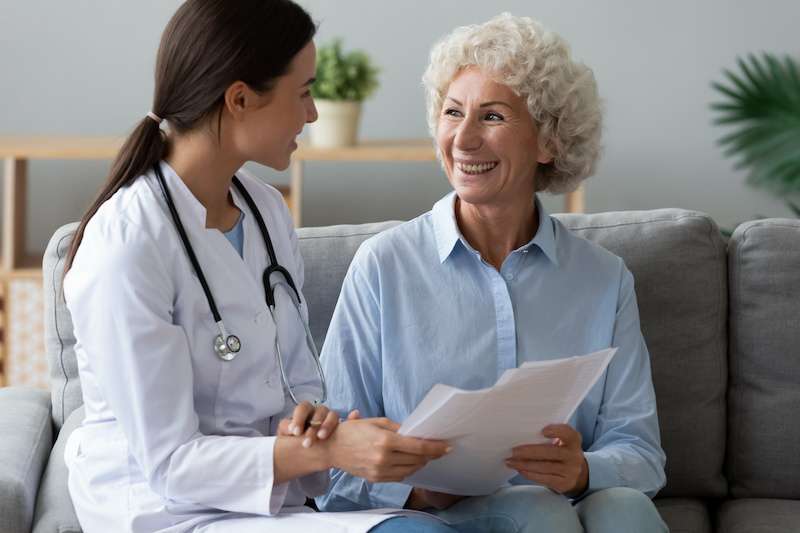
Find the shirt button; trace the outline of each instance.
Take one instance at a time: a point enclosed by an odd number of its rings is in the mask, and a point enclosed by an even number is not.
[[[507,273],[505,277],[507,281],[512,281],[514,279],[514,275],[509,273],[508,275]]]

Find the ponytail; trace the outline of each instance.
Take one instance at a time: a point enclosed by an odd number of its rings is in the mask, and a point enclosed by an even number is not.
[[[106,182],[97,195],[91,205],[82,217],[72,240],[65,260],[64,275],[69,271],[82,240],[87,224],[96,213],[102,204],[112,197],[118,190],[130,184],[139,176],[145,173],[165,156],[166,148],[166,141],[157,121],[148,115],[137,126],[123,144],[112,165],[111,170]]]

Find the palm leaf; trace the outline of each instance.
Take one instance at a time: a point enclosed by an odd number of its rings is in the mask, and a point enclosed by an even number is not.
[[[800,70],[796,62],[790,57],[779,58],[766,52],[760,56],[751,55],[737,59],[738,71],[723,70],[724,82],[712,82],[712,86],[722,99],[711,104],[715,123],[730,130],[718,140],[724,154],[735,159],[737,168],[745,168],[749,171],[748,182],[754,185],[768,188],[779,194],[800,192]]]

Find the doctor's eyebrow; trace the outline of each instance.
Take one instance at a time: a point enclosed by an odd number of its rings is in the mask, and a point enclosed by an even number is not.
[[[312,77],[304,83],[301,87],[306,87],[310,86],[315,83],[316,79],[315,77]]]

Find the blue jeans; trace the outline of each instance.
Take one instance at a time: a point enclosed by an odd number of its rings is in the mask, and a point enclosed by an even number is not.
[[[459,530],[453,528],[443,523],[438,523],[428,519],[408,516],[392,518],[372,528],[369,533],[458,533]]]
[[[540,486],[519,485],[501,489],[488,496],[466,498],[445,510],[426,510],[449,522],[452,529],[434,529],[429,531],[456,531],[460,533],[494,532],[503,533],[532,533],[536,532],[583,533],[632,533],[669,532],[651,500],[641,492],[627,488],[612,488],[598,491],[591,494],[574,505],[565,497]]]

